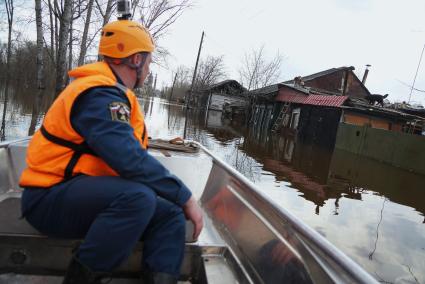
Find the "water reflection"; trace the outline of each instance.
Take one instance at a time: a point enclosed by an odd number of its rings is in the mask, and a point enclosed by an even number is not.
[[[425,205],[425,177],[339,150],[331,151],[312,144],[302,145],[294,136],[274,135],[261,128],[256,130],[247,128],[242,124],[222,119],[220,112],[191,112],[188,119],[187,137],[202,143],[254,182],[281,206],[289,210],[318,231],[361,265],[381,282],[390,283],[425,283],[425,227],[424,223]],[[184,112],[182,106],[155,104],[145,102],[147,121],[150,128],[154,125],[155,136],[170,137],[183,136]]]
[[[31,120],[31,114],[26,112],[27,111],[18,104],[14,103],[12,104],[10,100],[7,105],[6,113],[5,118],[5,127],[4,131],[6,140],[10,140],[19,138],[27,136],[28,132],[29,125]],[[0,114],[1,112],[0,119],[3,117],[3,101],[0,104]]]
[[[364,188],[372,191],[389,199],[390,201],[408,206],[416,210],[423,216],[425,215],[425,192],[424,188],[425,182],[424,176],[408,172],[404,170],[369,159],[341,150],[336,149],[333,153],[329,176],[329,183],[334,187],[340,186],[363,189]],[[352,161],[349,163],[346,161]]]
[[[361,265],[379,280],[386,283],[425,283],[425,177],[340,150],[331,151],[313,144],[301,144],[294,136],[269,134],[264,128],[252,129],[241,123],[222,119],[220,112],[211,111],[207,114],[193,111],[189,113],[187,125],[187,138],[198,141],[222,158],[255,183],[280,206],[285,208],[314,228]],[[158,99],[140,101],[143,107],[150,136],[156,138],[172,138],[183,135],[185,122],[184,108],[180,105],[168,104]],[[21,137],[26,135],[30,119],[19,107],[11,105],[10,109],[7,134],[8,139]]]

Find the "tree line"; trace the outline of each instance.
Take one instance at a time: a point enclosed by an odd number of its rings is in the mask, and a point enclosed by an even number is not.
[[[5,140],[5,126],[7,107],[11,99],[18,100],[20,96],[30,93],[33,100],[31,104],[32,119],[28,134],[32,136],[39,116],[60,92],[68,82],[67,71],[72,68],[98,59],[96,44],[102,26],[109,22],[116,9],[116,0],[35,0],[32,5],[23,0],[2,0],[0,11],[1,18],[7,19],[7,42],[0,45],[0,82],[2,87],[3,107],[2,112],[1,139]],[[191,4],[190,0],[134,0],[132,4],[133,19],[140,21],[150,30],[157,44],[170,27]],[[24,38],[19,32],[15,32],[17,24],[28,24],[35,21],[36,27],[36,43]],[[155,56],[155,60],[159,61],[168,54],[166,49],[160,47]],[[24,13],[32,9],[33,13]]]
[[[253,49],[245,53],[238,69],[239,76],[238,80],[248,91],[257,89],[268,86],[279,81],[281,74],[282,65],[284,58],[278,51],[272,58],[267,56],[264,45],[257,49]],[[194,84],[194,90],[200,90],[205,89],[219,82],[228,78],[225,66],[224,56],[208,56],[200,61]],[[174,77],[175,81],[172,87],[167,87],[163,92],[165,98],[176,100],[183,100],[186,94],[189,90],[192,83],[191,81],[194,69],[182,65],[177,68],[174,73]]]
[[[23,102],[24,113],[32,113],[28,134],[32,135],[41,114],[45,112],[55,98],[69,81],[67,71],[77,66],[98,60],[97,45],[101,28],[110,21],[116,10],[116,0],[36,0],[32,3],[22,0],[1,0],[0,16],[7,31],[7,42],[0,42],[0,93],[3,101],[0,132],[1,140],[5,140],[5,123],[8,104],[15,101]],[[169,54],[166,48],[160,44],[169,29],[186,10],[192,7],[192,0],[133,0],[131,8],[134,20],[142,22],[150,31],[157,45],[157,50],[154,55],[154,62],[161,64],[166,61]],[[282,58],[278,53],[271,61],[265,59],[263,47],[245,55],[239,71],[241,83],[249,89],[254,89],[273,82],[279,75]],[[208,56],[200,62],[193,89],[203,89],[227,77],[223,56]],[[173,98],[177,98],[190,88],[193,69],[181,65],[174,73],[175,81]],[[19,26],[30,25],[35,22],[36,31],[30,33],[36,35],[36,41],[29,39],[19,31]]]

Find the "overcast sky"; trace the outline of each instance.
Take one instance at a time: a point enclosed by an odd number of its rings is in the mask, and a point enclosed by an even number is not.
[[[178,65],[194,66],[201,33],[205,30],[206,36],[201,57],[209,55],[223,55],[227,68],[229,78],[239,80],[238,70],[245,53],[264,44],[266,53],[271,57],[278,51],[286,57],[283,63],[282,80],[290,79],[299,75],[304,76],[331,68],[345,66],[354,66],[356,74],[361,78],[367,63],[372,65],[366,85],[372,93],[388,94],[391,101],[408,100],[410,89],[401,82],[412,85],[422,49],[425,43],[425,0],[304,0],[290,1],[264,0],[260,1],[248,0],[240,1],[208,0],[197,0],[195,7],[184,13],[161,43],[171,52],[172,56],[169,60],[169,71],[153,65],[153,71],[158,72],[160,77],[171,84],[172,77],[171,72]],[[414,88],[425,90],[425,62],[422,63]],[[425,104],[425,93],[413,91],[412,100]]]
[[[211,55],[218,56],[223,55],[229,79],[239,80],[238,70],[245,53],[264,45],[266,54],[272,58],[278,50],[285,57],[280,80],[292,79],[296,76],[304,76],[331,68],[354,65],[356,74],[361,78],[367,63],[372,65],[366,85],[372,93],[388,94],[391,101],[408,101],[410,89],[407,85],[412,85],[422,49],[425,43],[425,0],[295,0],[291,1],[265,0],[260,1],[248,0],[228,1],[220,0],[196,0],[194,7],[184,13],[171,28],[161,44],[171,52],[168,67],[152,66],[153,73],[158,73],[159,89],[163,84],[172,85],[172,73],[179,64],[193,68],[202,31],[206,33],[201,58]],[[425,57],[416,80],[415,88],[425,91]],[[425,92],[413,91],[412,102],[420,102],[425,105]],[[3,22],[0,38],[5,39],[5,26]],[[31,34],[35,36],[35,29],[27,26],[20,29],[32,29]]]

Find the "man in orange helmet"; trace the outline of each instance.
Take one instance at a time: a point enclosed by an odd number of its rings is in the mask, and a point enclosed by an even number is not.
[[[144,243],[142,267],[145,283],[177,283],[184,250],[185,226],[185,217],[194,223],[194,238],[198,237],[203,225],[201,211],[190,191],[178,178],[171,174],[147,152],[148,138],[143,115],[135,95],[131,90],[142,85],[149,71],[154,44],[150,35],[143,26],[133,21],[122,20],[107,24],[102,30],[99,53],[104,57],[103,61],[79,67],[69,72],[70,77],[75,78],[58,97],[46,114],[42,125],[32,138],[27,153],[27,167],[21,176],[20,185],[25,188],[22,199],[22,215],[39,231],[49,236],[63,238],[85,238],[74,255],[63,283],[100,283],[101,279],[122,263],[130,254],[136,243],[141,239]]]

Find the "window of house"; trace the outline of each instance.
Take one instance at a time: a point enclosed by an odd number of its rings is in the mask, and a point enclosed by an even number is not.
[[[290,127],[292,129],[297,129],[298,127],[300,115],[300,108],[296,108],[298,109],[294,109],[292,113]]]

